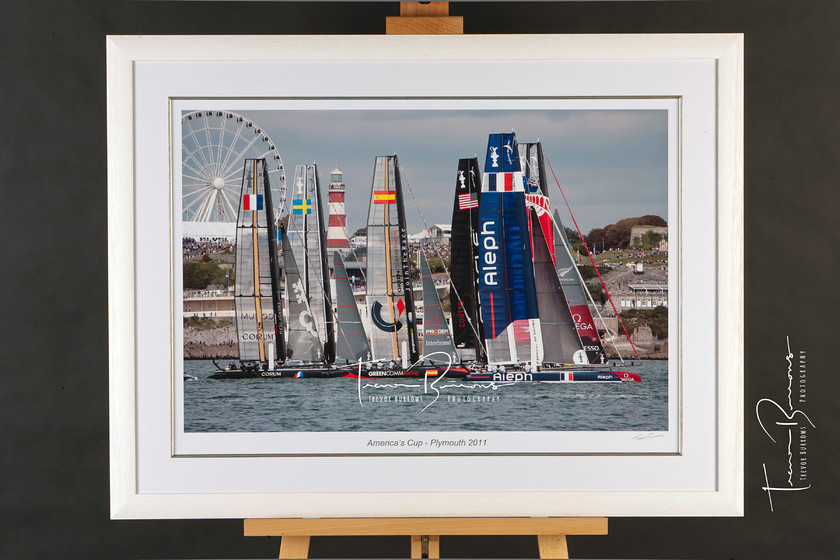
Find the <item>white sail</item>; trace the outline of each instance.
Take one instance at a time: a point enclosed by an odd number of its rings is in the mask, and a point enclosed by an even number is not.
[[[412,294],[409,273],[409,259],[399,169],[396,156],[378,156],[375,161],[367,229],[367,266],[366,270],[367,292],[366,299],[371,320],[370,335],[373,359],[401,361],[403,342],[407,343],[410,361],[414,363],[419,355]]]

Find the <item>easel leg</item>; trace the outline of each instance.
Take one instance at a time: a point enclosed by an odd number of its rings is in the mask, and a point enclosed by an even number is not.
[[[567,543],[565,535],[538,535],[539,554],[541,559],[569,559]]]
[[[440,559],[439,536],[433,535],[432,536],[426,535],[413,535],[411,538],[411,559],[418,559],[426,558],[433,559]]]
[[[282,536],[279,554],[279,559],[303,559],[308,558],[308,554],[310,541],[310,536]]]

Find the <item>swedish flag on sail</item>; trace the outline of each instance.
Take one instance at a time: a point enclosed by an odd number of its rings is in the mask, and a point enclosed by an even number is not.
[[[293,199],[292,204],[292,214],[297,215],[311,214],[312,207],[311,204],[311,199]]]

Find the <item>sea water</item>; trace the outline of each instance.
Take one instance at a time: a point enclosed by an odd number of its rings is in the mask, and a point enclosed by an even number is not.
[[[640,374],[643,382],[546,383],[542,382],[506,383],[465,382],[454,379],[389,379],[363,380],[348,378],[307,379],[281,378],[218,380],[207,379],[215,370],[212,361],[188,360],[184,362],[184,372],[196,377],[195,381],[184,381],[184,432],[203,432],[422,431],[656,431],[668,429],[668,361],[643,361],[641,366],[618,368]]]

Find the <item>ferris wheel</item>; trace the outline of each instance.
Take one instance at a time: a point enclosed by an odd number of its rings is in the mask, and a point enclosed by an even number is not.
[[[269,135],[250,119],[232,111],[193,111],[182,115],[182,217],[184,221],[197,222],[236,222],[239,203],[244,161],[249,158],[266,159],[273,202],[277,216],[285,208],[286,198],[285,171],[281,157]]]

